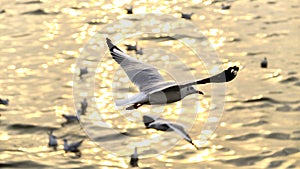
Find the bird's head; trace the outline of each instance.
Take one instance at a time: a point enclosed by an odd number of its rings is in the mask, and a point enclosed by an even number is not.
[[[197,94],[195,93],[203,95],[205,93],[201,92],[203,91],[197,90],[192,86],[190,86],[183,88],[183,91],[182,91],[185,96],[192,94]]]

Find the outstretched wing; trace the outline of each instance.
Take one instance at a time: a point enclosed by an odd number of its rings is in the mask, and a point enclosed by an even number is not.
[[[184,84],[181,84],[180,87],[183,88],[189,86],[198,84],[215,83],[221,83],[228,82],[232,80],[237,76],[237,72],[239,71],[239,67],[235,66],[231,67],[230,67],[223,71],[215,75],[201,80],[197,80],[197,81]]]
[[[158,71],[157,69],[150,65],[139,61],[137,59],[133,58],[126,54],[116,46],[114,45],[110,39],[106,38],[106,41],[113,59],[119,64],[120,64],[123,69],[126,73],[130,80],[137,86],[138,86],[140,91],[142,92],[152,87],[156,84],[161,82],[165,82],[165,81]]]

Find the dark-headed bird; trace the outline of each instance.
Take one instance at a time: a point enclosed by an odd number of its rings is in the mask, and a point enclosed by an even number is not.
[[[143,121],[146,127],[146,128],[150,128],[155,129],[161,131],[167,131],[165,132],[173,131],[180,135],[182,137],[191,144],[198,150],[200,149],[194,144],[192,139],[191,138],[184,129],[184,128],[181,124],[177,123],[170,122],[164,119],[158,118],[159,119],[154,119],[153,117],[146,115],[143,116]]]
[[[169,82],[165,81],[157,69],[150,65],[142,62],[126,54],[116,46],[112,42],[110,39],[106,38],[106,41],[110,51],[112,57],[123,69],[126,73],[129,78],[139,89],[140,93],[132,96],[126,99],[116,101],[116,106],[125,106],[132,105],[126,108],[128,110],[136,109],[145,104],[148,105],[158,105],[171,103],[176,102],[181,100],[185,97],[192,94],[203,94],[203,92],[196,90],[193,85],[209,83],[221,83],[228,82],[234,79],[237,75],[239,68],[236,66],[230,67],[224,71],[218,74],[211,77],[200,80],[182,84],[178,84],[174,81]]]

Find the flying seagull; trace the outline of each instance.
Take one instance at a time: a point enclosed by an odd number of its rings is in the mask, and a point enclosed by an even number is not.
[[[88,70],[87,67],[83,67],[85,68],[80,68],[79,78],[80,77],[81,79],[83,75],[88,74]]]
[[[134,152],[131,156],[130,161],[130,166],[133,167],[138,167],[138,159],[139,161],[138,157],[137,148],[136,146]]]
[[[129,78],[135,85],[139,87],[140,93],[126,99],[116,101],[116,106],[125,106],[132,105],[128,107],[127,106],[126,110],[136,109],[145,104],[148,105],[159,105],[163,104],[176,102],[191,94],[203,94],[203,92],[197,90],[192,86],[197,84],[214,83],[220,83],[227,82],[233,80],[236,76],[239,69],[237,66],[231,67],[220,73],[214,76],[193,82],[188,83],[184,84],[178,84],[174,82],[169,82],[165,81],[163,77],[159,73],[157,69],[150,65],[137,60],[138,59],[133,58],[126,54],[116,46],[112,42],[110,39],[106,38],[106,41],[113,59],[120,65],[126,73]]]
[[[128,7],[130,8],[125,8],[125,9],[127,12],[127,14],[133,14],[133,6]]]
[[[68,145],[68,141],[67,139],[63,139],[64,143],[64,147],[65,153],[69,152],[73,152],[74,153],[79,157],[81,156],[81,153],[79,149],[78,149],[81,145],[84,140],[78,141],[80,142],[76,142],[69,144]]]
[[[184,128],[181,124],[177,123],[173,123],[166,120],[160,118],[154,119],[153,117],[146,115],[143,116],[143,121],[147,129],[148,128],[152,128],[161,131],[168,131],[166,132],[172,131],[176,132],[178,134],[191,144],[198,150],[200,149],[193,143],[193,142],[191,138],[184,129]]]

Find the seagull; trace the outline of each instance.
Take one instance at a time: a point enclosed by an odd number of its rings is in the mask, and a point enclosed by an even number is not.
[[[229,5],[225,5],[223,2],[221,5],[221,9],[223,10],[227,10],[231,8],[231,5],[227,4]]]
[[[74,115],[70,115],[62,114],[62,115],[66,120],[66,122],[64,122],[60,125],[64,126],[64,125],[76,122],[80,122],[79,121],[78,117]]]
[[[137,51],[137,48],[138,42],[136,42],[136,45],[125,44],[125,46],[128,48],[125,50],[129,51],[133,51],[131,50]]]
[[[141,48],[135,51],[136,55],[143,55],[143,48]]]
[[[65,153],[69,152],[73,152],[74,153],[79,157],[81,156],[81,153],[79,149],[78,149],[81,145],[84,140],[78,141],[80,142],[76,142],[69,144],[68,145],[68,141],[67,139],[63,139],[64,143],[64,149]]]
[[[182,18],[186,19],[191,20],[191,18],[194,13],[195,12],[193,12],[189,14],[185,13],[181,13],[181,18]]]
[[[57,143],[56,136],[53,135],[53,131],[52,129],[49,133],[48,131],[49,139],[48,146],[50,147],[54,147],[53,148],[56,152],[58,144]]]
[[[4,105],[8,105],[9,103],[9,99],[7,99],[5,100],[0,98],[0,104]]]
[[[134,152],[131,156],[130,163],[131,168],[132,167],[138,167],[138,159],[139,161],[138,157],[137,148],[136,146]]]
[[[161,131],[165,131],[170,132],[168,131],[173,131],[180,135],[181,136],[187,141],[191,144],[198,150],[200,149],[193,143],[193,142],[190,136],[188,135],[184,129],[183,125],[177,123],[173,123],[160,118],[155,119],[150,116],[146,115],[143,116],[143,121],[147,129],[152,128]]]
[[[88,103],[86,98],[84,98],[82,102],[81,100],[81,114],[85,114],[88,106]]]
[[[80,68],[80,70],[79,77],[82,78],[82,75],[88,74],[88,72],[87,67],[83,67],[85,68]]]
[[[116,46],[112,42],[110,39],[106,38],[106,41],[113,59],[120,65],[126,73],[129,78],[135,85],[139,87],[139,93],[126,99],[116,101],[116,106],[125,106],[132,105],[128,107],[127,106],[126,110],[136,109],[145,104],[148,105],[159,105],[163,104],[176,102],[181,100],[185,97],[192,94],[203,94],[203,92],[197,90],[192,86],[197,84],[214,83],[220,83],[227,82],[233,80],[236,76],[239,69],[237,66],[231,67],[224,71],[216,75],[209,78],[204,79],[193,82],[182,84],[178,84],[174,82],[166,82],[162,76],[159,73],[157,69],[150,65],[137,60],[138,59],[133,58],[126,54]]]
[[[262,60],[261,64],[261,68],[267,68],[268,64],[267,58],[266,57]]]
[[[127,12],[127,14],[133,14],[133,6],[130,6],[130,8],[125,8]]]

